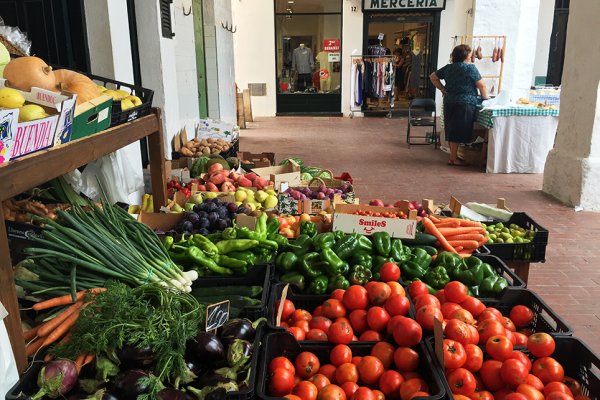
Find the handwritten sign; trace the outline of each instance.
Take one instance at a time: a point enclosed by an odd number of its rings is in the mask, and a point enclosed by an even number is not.
[[[225,300],[225,301],[209,305],[206,309],[206,326],[205,330],[208,332],[215,330],[222,326],[228,321],[229,317],[229,310],[230,304],[229,300]]]

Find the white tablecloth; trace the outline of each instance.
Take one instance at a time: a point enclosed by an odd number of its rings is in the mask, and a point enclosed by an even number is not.
[[[501,117],[494,117],[493,126],[489,131],[486,173],[543,173],[547,155],[554,145],[554,141],[558,123],[558,116],[517,116]]]

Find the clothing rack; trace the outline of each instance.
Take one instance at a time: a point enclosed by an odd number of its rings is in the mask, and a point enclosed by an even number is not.
[[[389,99],[389,107],[381,109],[380,111],[387,112],[386,118],[391,118],[394,105],[395,68],[393,64],[394,55],[371,55],[361,54],[359,55],[350,55],[353,72],[355,65],[360,68],[364,67],[365,62],[383,63],[392,63],[390,78],[388,82],[390,89],[386,97]],[[367,97],[364,92],[364,78],[361,83],[362,87],[358,88],[362,97],[360,104],[356,104],[355,93],[358,93],[354,77],[351,73],[350,107],[350,117],[353,118],[355,113],[363,111],[365,102]]]
[[[460,38],[460,44],[470,44],[474,52],[480,46],[482,41],[487,42],[494,41],[494,49],[491,54],[483,53],[481,59],[477,58],[475,59],[484,60],[489,59],[494,60],[494,50],[501,49],[503,55],[501,59],[496,59],[500,64],[500,68],[497,75],[483,75],[481,79],[492,79],[492,86],[488,88],[489,94],[494,95],[499,94],[502,88],[503,72],[506,53],[506,36],[502,35],[479,35],[477,36],[468,35],[454,36],[455,41]],[[496,80],[498,80],[498,85],[496,90],[495,87]],[[499,42],[502,46],[497,46]]]

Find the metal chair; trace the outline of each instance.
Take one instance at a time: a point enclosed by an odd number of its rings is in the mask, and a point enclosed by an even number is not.
[[[439,140],[436,127],[436,104],[433,99],[425,98],[417,98],[410,101],[409,105],[408,116],[407,133],[406,140],[409,147],[412,145],[425,145],[434,144],[434,149],[437,149]],[[428,136],[411,136],[411,127],[432,127],[432,137]],[[427,139],[423,142],[411,143],[411,138],[415,139]]]

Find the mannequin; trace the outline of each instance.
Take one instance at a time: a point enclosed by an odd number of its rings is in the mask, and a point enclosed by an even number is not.
[[[311,86],[311,74],[314,67],[314,59],[312,51],[310,48],[306,47],[304,43],[302,43],[293,51],[292,60],[292,69],[297,72],[297,90],[302,91]]]

